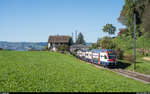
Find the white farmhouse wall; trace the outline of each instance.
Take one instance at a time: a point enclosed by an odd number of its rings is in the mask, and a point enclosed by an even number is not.
[[[48,43],[48,49],[52,46],[50,45],[52,44]]]

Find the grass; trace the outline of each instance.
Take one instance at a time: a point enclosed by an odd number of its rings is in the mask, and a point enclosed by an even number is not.
[[[116,46],[120,47],[123,51],[124,49],[124,55],[129,57],[129,58],[133,57],[133,37],[132,39],[128,37],[125,37],[124,35],[120,37],[118,37],[112,40],[118,45]],[[144,56],[140,53],[137,51],[136,54],[136,59],[137,57],[136,62],[137,60],[136,67],[136,72],[137,72],[150,75],[150,62],[148,61],[143,60],[143,58]],[[136,43],[136,45],[137,49],[141,48],[150,49],[150,38],[146,38],[142,36],[140,37],[138,37]],[[132,62],[130,61],[125,60],[121,60],[119,61],[124,63],[124,65],[127,64],[132,64],[124,69],[128,70],[133,70],[133,65],[134,67],[133,60]]]
[[[141,56],[141,58],[136,59],[136,70],[135,71],[140,73],[150,75],[150,61],[148,61],[144,60]],[[126,60],[121,60],[121,62],[128,64],[132,64],[125,69],[127,70],[133,71],[134,66],[133,62],[130,62]]]
[[[78,60],[72,56],[68,55],[58,54],[60,53],[42,52],[26,52],[6,51],[0,51],[0,92],[150,92],[150,85],[128,78],[124,77],[120,75],[107,70],[99,69],[90,64],[85,63]]]
[[[134,43],[133,45],[134,41],[133,38],[127,37],[126,38],[123,34],[123,36],[117,37],[114,39],[113,40],[117,45],[118,46],[124,50],[126,50],[133,49],[134,45],[133,47]],[[146,38],[143,36],[139,37],[137,37],[136,43],[136,47],[139,48],[143,48],[150,49],[150,38]]]
[[[118,37],[112,40],[117,44],[118,48],[119,46],[123,51],[124,49],[124,55],[129,57],[129,58],[133,57],[133,38],[125,37],[124,35],[120,37]],[[140,53],[137,51],[136,54],[136,59],[137,57],[136,62],[137,60],[136,67],[136,72],[137,72],[150,75],[150,62],[148,61],[143,60],[143,58],[144,56]],[[143,48],[148,49],[150,49],[150,38],[146,38],[143,36],[139,37],[137,37],[136,45],[137,49]],[[127,64],[132,64],[124,69],[130,70],[133,70],[133,65],[134,67],[133,60],[132,62],[130,61],[125,60],[121,60],[119,61],[124,63],[124,65]]]
[[[136,59],[137,57],[136,62],[136,72],[137,72],[150,75],[150,62],[143,59],[144,56],[140,53],[138,52],[136,52]],[[127,70],[133,70],[134,65],[133,62],[130,62],[132,65],[127,68]],[[125,54],[131,54],[129,55],[133,54],[133,50],[129,50],[125,52],[127,53]]]

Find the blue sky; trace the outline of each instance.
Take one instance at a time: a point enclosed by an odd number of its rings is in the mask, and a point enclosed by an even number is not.
[[[117,27],[117,31],[118,33],[118,29],[124,27],[117,20],[120,14],[121,9],[124,4],[124,0],[0,0],[0,41],[21,42],[47,42],[49,34],[50,35],[72,35],[72,32],[79,31],[77,32],[82,32],[87,43],[88,42],[96,42],[97,38],[102,37],[102,29],[105,24],[110,23]]]

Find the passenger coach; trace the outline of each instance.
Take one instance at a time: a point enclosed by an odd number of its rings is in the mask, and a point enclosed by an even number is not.
[[[96,49],[92,50],[83,50],[85,51],[81,50],[77,51],[77,56],[81,59],[85,61],[87,61],[95,64],[104,65],[104,67],[109,66],[116,66],[117,64],[117,60],[116,62],[117,57],[115,51],[110,49]]]

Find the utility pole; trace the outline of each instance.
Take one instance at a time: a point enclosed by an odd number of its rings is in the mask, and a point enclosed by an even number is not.
[[[73,35],[73,31],[72,34],[72,40],[74,44],[74,42],[73,39],[74,41],[73,37],[74,39]]]
[[[134,72],[136,69],[136,13],[134,13]]]
[[[133,42],[134,46],[134,72],[136,69],[136,13],[134,9],[134,24],[133,22],[134,26],[134,44]],[[137,1],[138,0],[135,0],[135,6],[137,2]]]
[[[77,29],[75,32],[76,39],[75,44],[77,40]]]

